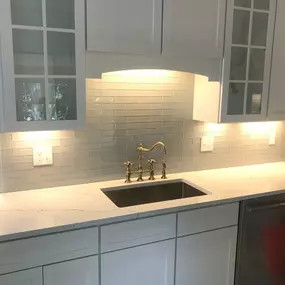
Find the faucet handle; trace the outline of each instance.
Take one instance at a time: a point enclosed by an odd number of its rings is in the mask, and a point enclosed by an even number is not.
[[[128,166],[126,167],[129,168],[135,164],[131,163],[133,162],[127,161],[125,163],[124,161],[124,166]]]
[[[148,162],[150,165],[151,166],[152,166],[156,163],[158,162],[154,159],[150,158],[148,161]]]
[[[161,179],[167,179],[166,172],[166,163],[164,160],[162,163],[162,174]]]
[[[155,180],[154,173],[154,164],[158,162],[154,159],[150,158],[148,161],[148,162],[150,166],[150,175],[149,180]]]
[[[131,174],[132,176],[131,166],[133,166],[133,163],[129,161],[125,162],[124,164],[126,167],[126,178],[125,183],[131,183]]]

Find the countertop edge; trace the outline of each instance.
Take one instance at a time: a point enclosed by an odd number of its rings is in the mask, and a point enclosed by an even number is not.
[[[128,214],[93,220],[75,223],[40,229],[28,231],[13,233],[6,235],[0,235],[0,243],[11,242],[16,240],[32,238],[60,233],[65,232],[85,229],[87,228],[98,227],[113,224],[151,217],[192,210],[195,210],[201,208],[211,207],[225,204],[229,204],[239,202],[246,200],[275,195],[281,194],[285,194],[285,189],[281,190],[277,190],[260,193],[245,195],[240,196],[231,198],[223,198],[219,199],[218,197],[213,201],[199,202],[194,204],[184,205],[179,206],[167,207],[163,209],[156,209],[148,211],[141,211],[143,212],[136,211],[132,212],[131,210]]]

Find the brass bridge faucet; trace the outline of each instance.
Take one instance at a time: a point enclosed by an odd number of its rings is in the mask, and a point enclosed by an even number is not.
[[[143,173],[147,172],[151,173],[150,174],[149,180],[155,180],[154,173],[154,164],[157,163],[155,159],[149,159],[148,162],[150,166],[150,170],[144,170],[143,167],[143,152],[150,152],[157,147],[161,147],[165,155],[166,153],[166,148],[164,143],[162,142],[157,142],[149,149],[145,148],[141,142],[140,146],[137,148],[138,154],[138,170],[133,172],[131,168],[133,164],[129,161],[125,162],[124,164],[126,167],[126,183],[131,183],[131,178],[132,174],[137,173],[138,173],[138,177],[137,181],[143,181]],[[164,160],[162,163],[162,174],[161,178],[166,180],[166,163]]]

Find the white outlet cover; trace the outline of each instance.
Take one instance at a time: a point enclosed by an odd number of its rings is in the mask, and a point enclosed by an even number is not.
[[[33,162],[34,166],[43,166],[52,165],[53,163],[53,157],[52,146],[35,146],[33,149]]]
[[[201,138],[201,152],[212,152],[214,149],[214,136],[205,136]]]

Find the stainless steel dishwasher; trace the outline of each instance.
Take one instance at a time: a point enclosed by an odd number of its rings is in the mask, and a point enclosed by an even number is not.
[[[249,200],[241,203],[238,244],[236,266],[235,285],[285,285],[285,194],[278,195]]]

